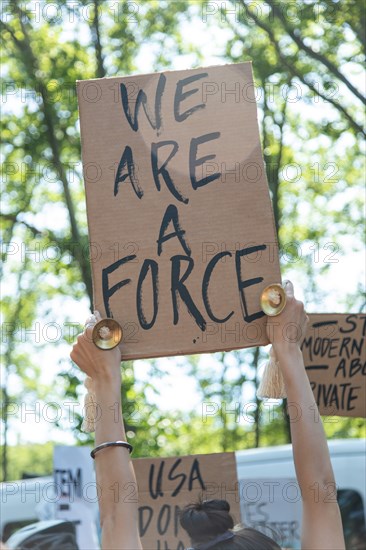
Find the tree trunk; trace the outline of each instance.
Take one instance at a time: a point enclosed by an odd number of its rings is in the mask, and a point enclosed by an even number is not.
[[[254,353],[253,361],[255,368],[255,391],[256,393],[255,397],[256,407],[254,416],[255,422],[255,446],[257,449],[260,445],[260,435],[261,429],[260,422],[261,402],[257,396],[257,390],[259,385],[258,374],[258,365],[260,352],[260,348],[256,346]]]

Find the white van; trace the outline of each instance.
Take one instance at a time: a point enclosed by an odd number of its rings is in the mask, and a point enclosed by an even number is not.
[[[242,521],[245,525],[261,530],[276,539],[281,546],[287,548],[301,548],[300,538],[301,526],[301,495],[297,484],[291,445],[280,446],[254,449],[236,452],[237,470],[239,485]],[[333,487],[329,487],[328,500],[337,498],[340,506],[347,549],[366,549],[366,440],[362,439],[328,440],[328,445],[337,486],[337,495]],[[317,488],[314,483],[314,498],[317,498]]]
[[[237,471],[242,519],[243,523],[263,531],[277,539],[281,547],[300,548],[301,512],[301,497],[296,481],[291,445],[236,451]],[[362,439],[348,439],[344,440],[330,440],[328,444],[338,489],[338,499],[341,510],[347,547],[360,549],[366,547],[351,541],[357,537],[361,540],[365,536],[366,515],[365,511],[366,493],[366,441]],[[0,484],[1,500],[1,516],[0,523],[1,535],[4,541],[16,530],[23,526],[38,520],[42,509],[42,519],[52,519],[45,516],[45,503],[52,502],[53,477],[45,477]],[[332,488],[329,489],[329,500],[336,497]],[[316,487],[314,487],[314,498],[316,498]]]

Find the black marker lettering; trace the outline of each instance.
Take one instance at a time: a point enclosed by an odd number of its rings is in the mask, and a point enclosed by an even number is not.
[[[161,188],[160,179],[160,175],[162,176],[169,190],[174,197],[181,202],[185,204],[189,202],[188,198],[184,197],[176,187],[171,176],[166,168],[167,165],[172,158],[178,151],[179,147],[176,141],[170,140],[154,143],[151,144],[151,163],[154,180],[157,189],[159,192]],[[161,166],[159,166],[158,153],[159,149],[167,146],[172,146],[172,149],[168,157]]]
[[[117,261],[106,268],[102,268],[102,280],[103,300],[107,318],[108,317],[113,317],[110,307],[109,300],[112,295],[122,287],[130,283],[132,279],[125,279],[116,284],[109,289],[109,278],[108,276],[121,266],[130,261],[136,258],[136,255],[131,255],[123,258]]]
[[[351,378],[360,372],[361,372],[362,375],[365,375],[366,369],[366,361],[363,365],[359,358],[355,358],[351,360],[351,361],[349,373],[349,377]]]
[[[180,525],[181,510],[179,506],[177,505],[175,505],[174,512],[174,536],[177,538]]]
[[[140,273],[137,286],[137,292],[136,299],[137,311],[140,324],[143,329],[147,330],[153,327],[157,316],[158,310],[158,266],[157,262],[151,259],[145,259],[142,267]],[[146,319],[142,304],[142,286],[145,279],[150,270],[152,282],[153,306],[153,315],[151,320],[149,323]]]
[[[310,336],[309,338],[304,338],[304,339],[301,345],[301,350],[305,352],[305,348],[308,348],[309,352],[310,361],[312,362],[313,361],[312,346],[313,341],[313,337]]]
[[[221,173],[217,172],[210,175],[199,180],[196,179],[196,167],[201,166],[207,161],[214,159],[217,156],[214,154],[207,155],[198,159],[197,158],[198,146],[203,143],[216,139],[220,138],[220,132],[216,132],[204,135],[197,138],[192,138],[190,146],[189,161],[189,170],[191,182],[193,189],[195,190],[206,185],[211,182],[221,177]]]
[[[364,321],[362,331],[362,336],[365,337],[366,335],[366,315],[362,315],[364,316],[359,316],[359,319]]]
[[[155,120],[149,111],[149,108],[147,104],[147,97],[144,90],[140,89],[138,93],[135,105],[134,116],[132,116],[128,98],[128,93],[126,85],[121,82],[120,86],[122,107],[127,120],[131,128],[137,133],[139,127],[138,122],[139,113],[141,105],[142,105],[148,120],[152,128],[159,131],[162,125],[161,110],[161,104],[162,96],[165,90],[166,78],[164,74],[160,74],[155,96]]]
[[[217,323],[223,323],[227,321],[234,313],[232,310],[226,317],[221,319],[217,317],[213,314],[212,310],[208,296],[208,287],[212,273],[217,263],[222,257],[227,256],[232,257],[232,254],[228,251],[223,251],[214,256],[210,261],[207,266],[203,277],[202,284],[202,294],[203,300],[207,313],[211,320]]]
[[[329,404],[330,407],[335,406],[338,411],[339,409],[339,401],[337,387],[336,385],[331,384],[329,388],[326,391],[326,387],[324,384],[324,390],[326,394],[326,397],[324,397],[325,404],[327,405],[328,403],[328,398],[330,399]],[[340,387],[347,385],[345,384],[341,384]]]
[[[182,247],[187,255],[187,256],[191,256],[191,250],[188,245],[184,237],[185,231],[181,227],[179,221],[178,211],[176,206],[171,204],[167,208],[162,221],[158,241],[157,239],[158,248],[157,252],[160,257],[162,250],[162,244],[168,240],[177,237],[179,240]],[[165,231],[170,223],[173,223],[175,231],[165,235]]]
[[[347,403],[347,410],[353,410],[357,407],[353,406],[351,406],[351,402],[358,399],[358,395],[353,395],[355,394],[353,393],[362,388],[359,386],[353,386],[355,387],[351,387],[349,391]]]
[[[339,338],[335,338],[330,341],[330,344],[328,356],[329,358],[333,358],[337,357],[337,348],[339,340]]]
[[[189,485],[188,487],[189,491],[192,491],[194,481],[198,481],[201,487],[201,489],[205,490],[206,488],[201,475],[199,461],[198,459],[195,459],[192,466],[189,479]]]
[[[168,475],[168,479],[172,481],[181,478],[181,479],[177,486],[172,493],[172,497],[178,495],[181,489],[182,488],[187,477],[185,473],[183,472],[174,476],[173,474],[176,469],[182,461],[180,458],[175,461]]]
[[[335,379],[338,375],[339,371],[341,371],[343,375],[343,379],[347,377],[346,370],[346,360],[343,358],[342,358],[335,371],[334,377]]]
[[[181,122],[185,120],[195,112],[206,107],[207,106],[203,103],[195,106],[187,110],[181,114],[180,111],[180,103],[198,91],[200,89],[196,88],[183,93],[183,87],[191,83],[208,76],[208,73],[200,73],[200,74],[191,76],[181,80],[177,82],[175,95],[174,102],[174,114],[176,122]]]
[[[169,525],[171,517],[171,506],[167,504],[164,504],[160,510],[159,513],[157,521],[157,528],[159,535],[163,535],[167,532]],[[164,520],[164,515],[166,516]]]
[[[353,355],[357,355],[361,357],[363,354],[363,345],[365,340],[363,338],[358,341],[356,340],[358,339],[352,339],[351,354]]]
[[[149,506],[140,506],[138,510],[139,526],[139,531],[140,537],[143,537],[146,533],[148,529],[152,519],[153,515],[153,509]],[[145,516],[145,512],[147,512],[147,518],[143,517]]]
[[[250,286],[261,283],[263,281],[263,277],[259,277],[246,280],[242,280],[242,276],[241,259],[243,256],[251,254],[261,250],[264,250],[268,247],[265,245],[259,245],[252,247],[246,248],[236,251],[235,257],[236,263],[236,269],[238,284],[239,291],[241,299],[241,306],[245,322],[249,323],[265,315],[263,311],[258,311],[252,314],[249,314],[244,289]]]
[[[171,258],[172,267],[171,272],[171,289],[173,309],[173,322],[175,326],[178,323],[179,319],[178,294],[186,306],[190,315],[192,316],[199,327],[202,331],[206,331],[206,322],[198,309],[194,303],[191,296],[184,283],[186,281],[194,266],[194,260],[190,257],[180,255],[176,255]],[[184,261],[188,263],[186,271],[182,276],[180,274],[181,264]]]
[[[341,333],[346,333],[351,332],[355,330],[357,326],[357,323],[352,319],[356,318],[357,321],[357,316],[353,314],[352,315],[348,315],[345,320],[347,324],[351,325],[351,327],[347,329],[346,329],[341,326],[340,325],[339,329]]]
[[[347,337],[348,338],[343,338],[342,341],[339,352],[339,356],[342,356],[343,349],[345,349],[346,354],[347,358],[350,358],[350,354],[348,346],[351,340],[351,338]]]
[[[162,461],[159,466],[159,469],[154,489],[154,481],[155,465],[151,463],[149,474],[149,493],[152,499],[156,500],[160,496],[164,495],[162,488],[162,477],[164,469],[165,461]]]
[[[135,193],[140,200],[144,193],[142,189],[139,185],[138,179],[135,176],[135,169],[133,159],[132,151],[130,147],[126,146],[119,163],[118,168],[116,174],[114,186],[114,196],[118,195],[119,188],[119,184],[124,182],[128,178],[129,178]],[[127,172],[123,174],[123,172],[127,165]]]

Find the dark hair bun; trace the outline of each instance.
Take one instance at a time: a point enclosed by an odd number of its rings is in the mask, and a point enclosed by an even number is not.
[[[230,505],[228,501],[224,500],[214,499],[210,499],[212,500],[206,500],[201,502],[201,506],[203,510],[211,511],[216,510],[220,510],[224,512],[229,512],[230,510]]]
[[[197,543],[203,542],[209,539],[221,534],[234,527],[233,517],[230,514],[230,504],[225,500],[214,499],[212,500],[201,501],[187,506],[181,511],[180,518],[181,527],[186,530],[191,539]]]

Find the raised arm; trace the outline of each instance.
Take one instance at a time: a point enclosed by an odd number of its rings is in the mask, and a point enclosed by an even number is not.
[[[286,307],[282,313],[267,323],[268,335],[272,343],[272,347],[284,378],[287,396],[295,467],[298,482],[301,490],[303,506],[302,537],[302,548],[308,550],[343,550],[345,546],[341,518],[338,504],[336,499],[337,495],[335,480],[323,426],[304,365],[300,343],[305,334],[308,319],[302,303],[295,299],[293,285],[288,281],[285,287],[287,297]]]
[[[128,449],[124,447],[107,447],[96,452],[95,457],[96,477],[99,494],[99,505],[102,534],[102,550],[114,549],[123,550],[141,550],[142,546],[138,532],[138,497],[136,480],[132,463]],[[121,400],[121,355],[118,347],[112,350],[99,350],[91,341],[92,323],[87,323],[87,327],[83,334],[79,335],[70,355],[72,360],[92,379],[97,405],[97,414],[95,426],[95,446],[108,442],[126,441],[126,436],[123,424]],[[96,313],[97,321],[101,317]]]

